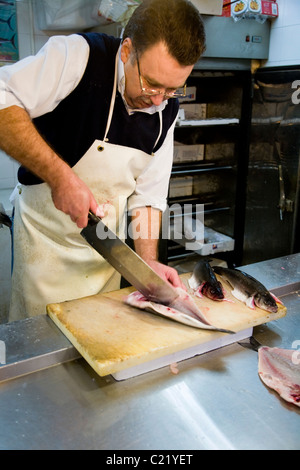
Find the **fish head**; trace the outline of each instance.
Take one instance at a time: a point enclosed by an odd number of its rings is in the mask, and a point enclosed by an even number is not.
[[[274,298],[267,292],[268,293],[258,294],[254,295],[254,299],[256,306],[262,309],[272,313],[276,313],[278,310],[278,306]]]
[[[211,284],[208,282],[205,283],[202,289],[202,293],[207,297],[213,300],[222,300],[224,299],[224,295],[221,283],[218,280],[215,284]]]

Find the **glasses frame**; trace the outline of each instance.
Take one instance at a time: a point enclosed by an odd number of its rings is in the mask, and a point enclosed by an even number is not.
[[[167,99],[173,98],[186,97],[186,93],[187,85],[186,83],[183,87],[183,92],[181,93],[176,91],[174,92],[169,92],[171,93],[160,91],[161,90],[152,89],[144,87],[142,76],[140,71],[140,67],[138,55],[137,50],[136,52],[137,67],[138,69],[139,79],[142,93],[146,96],[153,96],[162,95]]]

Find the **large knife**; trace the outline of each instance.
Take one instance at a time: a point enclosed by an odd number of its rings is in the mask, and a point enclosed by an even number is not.
[[[179,295],[177,291],[170,284],[164,280],[147,264],[125,243],[113,232],[105,225],[101,219],[94,214],[90,212],[89,217],[88,224],[80,233],[86,241],[122,275],[126,280],[149,300],[166,305],[172,304]]]

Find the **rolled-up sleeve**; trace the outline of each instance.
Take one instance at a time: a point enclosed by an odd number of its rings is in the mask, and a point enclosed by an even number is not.
[[[68,36],[52,36],[35,56],[29,56],[11,65],[0,67],[0,109],[4,109],[11,106],[16,105],[26,110],[31,118],[35,118],[53,110],[59,103],[63,99],[77,86],[85,70],[89,54],[89,47],[84,38],[76,34]]]
[[[128,199],[128,208],[129,212],[139,207],[151,206],[162,211],[166,209],[170,175],[172,170],[174,147],[174,130],[176,119],[175,120],[167,134],[165,141],[161,148],[156,152],[151,161],[137,179],[135,191]]]

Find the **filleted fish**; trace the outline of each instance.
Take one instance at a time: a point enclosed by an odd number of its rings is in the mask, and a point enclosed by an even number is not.
[[[168,306],[151,301],[144,297],[140,292],[136,291],[128,295],[124,300],[127,304],[168,318],[184,324],[198,328],[219,331],[225,333],[235,333],[229,330],[218,328],[211,324],[195,303],[192,297],[187,292],[180,288],[176,288],[179,294],[175,301],[170,305]]]

